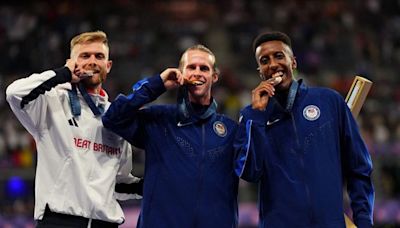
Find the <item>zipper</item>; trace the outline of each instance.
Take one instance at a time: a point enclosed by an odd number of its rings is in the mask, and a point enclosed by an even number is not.
[[[303,180],[304,186],[306,193],[307,201],[310,212],[309,213],[309,218],[311,223],[314,223],[314,217],[312,209],[311,198],[310,190],[309,187],[306,182],[305,172],[305,168],[304,157],[305,156],[304,152],[297,152],[300,158],[300,164],[303,171]],[[296,151],[300,151],[301,149],[298,133],[297,128],[295,122],[293,113],[290,113],[293,129],[295,134],[296,142]]]
[[[198,192],[197,196],[198,196],[196,205],[196,209],[194,211],[195,214],[193,215],[195,216],[194,220],[194,224],[193,228],[197,228],[199,219],[198,216],[198,210],[200,210],[200,207],[201,189],[203,185],[203,172],[205,159],[206,155],[205,144],[205,127],[206,123],[202,123],[202,142],[201,146],[202,146],[201,154],[201,158],[199,166],[199,179]]]
[[[300,144],[298,134],[297,129],[294,118],[293,113],[290,113],[292,124],[293,127],[296,140],[296,149],[300,149]]]

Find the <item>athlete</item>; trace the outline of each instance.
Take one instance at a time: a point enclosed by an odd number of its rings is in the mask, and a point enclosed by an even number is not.
[[[259,227],[273,227],[277,228],[296,227],[301,228],[318,227],[331,228],[346,227],[343,212],[343,184],[345,183],[350,197],[354,221],[358,228],[372,227],[373,217],[374,190],[371,179],[372,165],[371,158],[361,137],[355,120],[341,95],[328,88],[310,88],[301,80],[295,81],[292,74],[297,67],[297,62],[293,53],[290,39],[286,34],[279,32],[267,32],[259,35],[255,40],[253,46],[262,81],[252,92],[252,104],[241,110],[241,119],[235,146],[237,157],[235,170],[238,176],[248,181],[259,183]]]
[[[215,56],[209,49],[202,45],[196,45],[186,50],[182,55],[179,68],[168,68],[158,75],[137,82],[133,87],[133,92],[127,96],[120,95],[112,104],[110,108],[103,117],[104,126],[121,136],[134,145],[145,150],[145,165],[143,197],[140,217],[138,223],[138,227],[148,228],[214,227],[218,228],[231,227],[237,227],[237,198],[238,178],[234,172],[234,164],[233,141],[237,126],[236,122],[216,112],[217,104],[211,93],[211,87],[218,79],[219,75],[216,67]],[[167,90],[171,90],[179,88],[177,104],[142,107],[156,99]]]
[[[141,198],[137,195],[118,194],[114,192],[117,183],[126,184],[139,183],[139,179],[131,175],[132,165],[132,149],[128,142],[103,127],[100,115],[109,107],[108,94],[103,90],[102,85],[111,69],[112,62],[109,58],[109,48],[106,33],[99,31],[79,34],[71,40],[70,58],[66,62],[65,67],[45,71],[13,82],[6,90],[7,98],[12,110],[23,125],[33,135],[37,148],[37,162],[35,184],[35,200],[34,217],[37,222],[37,227],[58,227],[71,228],[84,227],[101,228],[116,227],[124,222],[124,214],[116,199]]]

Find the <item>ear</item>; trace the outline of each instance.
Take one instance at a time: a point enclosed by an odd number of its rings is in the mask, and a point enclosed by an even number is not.
[[[106,68],[107,66],[107,75],[111,70],[112,66],[112,62],[110,59],[107,63]]]
[[[297,69],[297,63],[296,58],[294,55],[292,58],[292,69]]]
[[[217,82],[219,78],[219,74],[216,72],[214,72],[212,76],[212,80],[213,84]]]
[[[266,79],[263,73],[261,72],[260,67],[257,67],[257,70],[259,74],[259,76],[262,81],[265,80],[266,80]]]

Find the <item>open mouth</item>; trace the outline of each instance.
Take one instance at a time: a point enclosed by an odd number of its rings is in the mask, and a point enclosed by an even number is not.
[[[271,75],[271,78],[279,77],[283,77],[284,74],[283,71],[277,71],[279,72],[275,72],[275,73]]]
[[[200,85],[204,85],[202,84],[206,83],[199,80],[185,80],[185,84],[196,86]]]
[[[81,77],[91,77],[95,74],[100,73],[100,71],[98,70],[87,70],[83,72],[80,76]]]
[[[81,76],[82,77],[92,77],[94,75],[94,71],[86,71],[82,73]]]
[[[278,85],[281,81],[282,83],[282,77],[278,76],[276,77],[274,77],[267,80],[267,81],[273,85],[274,86]]]
[[[274,86],[277,85],[282,82],[283,79],[282,78],[284,74],[282,71],[278,71],[280,72],[277,72],[271,75],[271,78],[267,80],[270,83]]]

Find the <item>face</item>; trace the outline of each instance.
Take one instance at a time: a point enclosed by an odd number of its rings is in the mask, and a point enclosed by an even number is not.
[[[277,91],[287,90],[290,86],[293,79],[293,70],[297,68],[297,63],[289,46],[281,41],[267,41],[258,46],[255,53],[259,68],[259,72],[262,80],[266,80],[273,77],[280,76],[282,77],[282,82],[276,86]]]
[[[100,42],[89,43],[77,44],[73,49],[71,53],[71,58],[75,60],[78,67],[84,70],[90,70],[94,72],[94,76],[83,79],[82,81],[86,86],[91,87],[95,87],[100,85],[106,78],[111,69],[112,61],[108,60],[109,52],[107,46]]]
[[[189,98],[191,102],[207,105],[210,104],[211,94],[211,90],[212,84],[218,80],[218,73],[214,72],[213,67],[215,60],[213,56],[206,52],[199,50],[190,50],[185,53],[183,57],[182,72],[185,78],[191,81],[199,81],[204,84],[198,85],[189,85],[188,89],[189,91]]]

